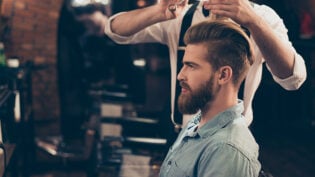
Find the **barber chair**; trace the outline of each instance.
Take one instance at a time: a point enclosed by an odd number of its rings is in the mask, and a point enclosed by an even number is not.
[[[86,129],[85,135],[81,140],[77,140],[69,141],[64,140],[62,136],[52,136],[48,137],[40,138],[39,137],[35,138],[35,143],[38,149],[45,154],[49,155],[53,160],[57,161],[57,164],[55,164],[55,167],[61,167],[61,170],[69,171],[77,169],[84,169],[88,177],[89,176],[93,176],[93,153],[95,149],[95,140],[96,134],[95,130],[91,129]]]

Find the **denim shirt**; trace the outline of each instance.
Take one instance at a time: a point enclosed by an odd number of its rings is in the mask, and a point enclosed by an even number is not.
[[[190,120],[187,125],[180,133],[177,139],[169,151],[161,167],[160,173],[160,177],[257,177],[259,173],[261,166],[258,160],[258,145],[247,126],[242,114],[243,110],[243,102],[239,99],[238,104],[217,115],[200,128],[198,126],[201,117],[200,113]]]

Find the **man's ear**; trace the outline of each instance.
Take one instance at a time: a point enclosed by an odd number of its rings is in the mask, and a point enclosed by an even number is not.
[[[230,81],[231,80],[232,80],[233,71],[231,67],[229,66],[222,66],[224,67],[220,67],[218,71],[219,76],[218,83],[220,84],[224,84]]]

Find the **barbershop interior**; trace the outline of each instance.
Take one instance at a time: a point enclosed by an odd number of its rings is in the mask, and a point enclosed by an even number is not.
[[[164,44],[156,43],[118,44],[108,37],[100,27],[89,18],[95,12],[107,19],[118,13],[147,7],[156,4],[156,0],[0,0],[0,170],[0,175],[8,177],[144,177],[157,177],[162,163],[172,143],[171,140],[178,135],[179,130],[171,119],[171,71],[168,47]],[[274,177],[310,177],[315,175],[315,31],[315,0],[302,1],[286,0],[256,0],[255,3],[268,5],[281,17],[288,31],[288,37],[295,49],[303,58],[306,66],[307,78],[297,90],[286,90],[275,82],[265,63],[262,64],[262,79],[252,101],[253,120],[249,127],[259,147],[259,160],[266,175]]]

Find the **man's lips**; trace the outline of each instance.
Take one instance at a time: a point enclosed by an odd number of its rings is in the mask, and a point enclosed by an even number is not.
[[[180,82],[181,89],[181,93],[186,93],[190,90],[189,86],[185,83],[184,82]]]
[[[184,94],[188,92],[188,89],[183,88],[180,90],[182,91],[180,92]]]

